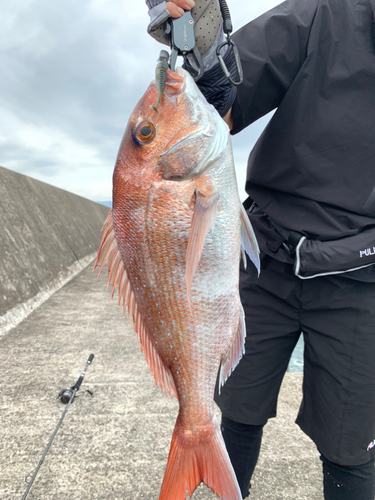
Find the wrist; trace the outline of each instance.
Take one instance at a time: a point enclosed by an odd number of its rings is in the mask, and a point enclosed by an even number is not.
[[[149,10],[150,10],[156,6],[165,3],[163,4],[167,3],[163,0],[146,0],[146,4]]]
[[[150,18],[150,22],[147,29],[148,33],[150,34],[161,28],[163,24],[170,16],[169,12],[166,7],[166,1],[160,2],[156,0],[149,0],[150,5],[155,4],[152,6],[150,6],[149,14]]]

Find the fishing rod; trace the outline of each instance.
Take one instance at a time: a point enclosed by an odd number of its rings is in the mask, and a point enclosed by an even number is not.
[[[90,354],[85,367],[81,374],[76,383],[73,387],[67,388],[62,390],[57,397],[57,399],[60,398],[62,403],[67,405],[54,431],[38,465],[33,474],[29,482],[26,490],[21,500],[25,500],[40,469],[49,450],[51,445],[68,410],[71,403],[72,403],[75,396],[80,387],[85,376],[86,372],[94,357],[94,354]],[[88,391],[91,395],[93,394],[89,391]]]

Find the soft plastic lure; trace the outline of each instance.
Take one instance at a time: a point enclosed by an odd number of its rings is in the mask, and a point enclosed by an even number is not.
[[[158,61],[155,72],[155,79],[156,87],[158,91],[158,96],[157,101],[155,105],[151,105],[150,108],[157,112],[157,108],[161,100],[165,87],[167,74],[167,70],[169,66],[168,62],[169,60],[169,55],[167,51],[163,50],[160,53]]]

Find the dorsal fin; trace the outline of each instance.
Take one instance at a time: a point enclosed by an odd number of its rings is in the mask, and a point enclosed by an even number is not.
[[[252,227],[243,205],[241,204],[240,212],[241,226],[241,244],[242,248],[248,255],[251,260],[254,264],[257,269],[259,274],[260,270],[259,247]],[[243,250],[242,255],[244,263],[246,269],[246,260]]]
[[[93,271],[100,264],[98,278],[105,264],[108,266],[108,275],[107,290],[112,283],[112,288],[111,299],[118,288],[118,306],[123,299],[123,316],[125,313],[125,309],[128,308],[128,315],[132,317],[133,321],[134,330],[137,334],[141,344],[141,349],[154,377],[156,384],[160,386],[166,394],[177,397],[177,392],[171,372],[155,349],[141,319],[126,271],[122,261],[115,236],[113,225],[113,212],[111,209],[105,221],[102,229],[103,233]]]
[[[192,218],[191,227],[187,249],[186,258],[186,282],[188,302],[191,311],[190,301],[190,297],[192,281],[200,260],[202,253],[206,236],[209,230],[214,227],[217,209],[217,204],[219,195],[215,194],[211,196],[207,196],[197,190],[195,191],[196,199],[195,206]]]

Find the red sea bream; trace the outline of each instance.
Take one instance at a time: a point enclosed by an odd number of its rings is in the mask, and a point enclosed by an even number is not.
[[[223,500],[241,500],[241,494],[225,447],[214,411],[213,395],[218,372],[222,385],[242,356],[245,334],[245,323],[238,290],[240,256],[246,251],[259,270],[258,247],[251,226],[239,200],[228,127],[213,108],[207,103],[189,74],[179,67],[176,73],[168,70],[165,88],[157,107],[158,91],[153,81],[130,117],[118,154],[113,179],[113,208],[106,221],[97,261],[108,265],[110,282],[116,287],[130,313],[146,359],[157,384],[167,393],[178,397],[179,409],[159,500],[185,500],[202,481]]]

